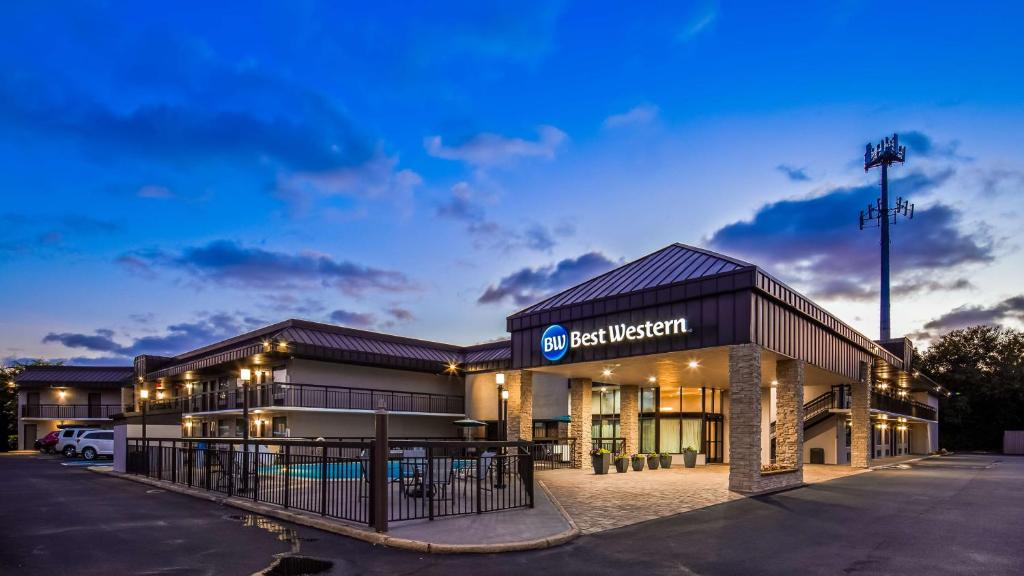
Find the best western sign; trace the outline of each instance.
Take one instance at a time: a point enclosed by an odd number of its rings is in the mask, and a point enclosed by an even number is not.
[[[689,333],[685,317],[661,321],[648,321],[636,324],[612,324],[594,331],[583,332],[577,331],[569,332],[559,324],[550,325],[542,334],[540,343],[543,356],[549,361],[554,362],[561,360],[570,349],[622,343]]]

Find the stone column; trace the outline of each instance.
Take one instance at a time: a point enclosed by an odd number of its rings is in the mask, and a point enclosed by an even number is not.
[[[797,469],[802,481],[804,423],[803,398],[805,379],[805,364],[804,360],[779,359],[776,365],[776,378],[777,382],[776,397],[776,462],[782,466]]]
[[[592,444],[592,380],[587,378],[570,379],[570,435],[575,438],[575,448],[573,454],[573,467],[578,468],[583,468],[587,461]]]
[[[759,488],[761,457],[761,350],[759,346],[751,344],[729,346],[729,377],[730,411],[728,420],[730,441],[729,450],[730,471],[729,476],[729,490],[743,492],[756,492]]]
[[[624,439],[624,452],[629,455],[639,452],[639,386],[631,385],[622,385],[620,389],[620,434]]]
[[[513,441],[523,440],[530,442],[533,438],[533,420],[532,416],[533,398],[533,387],[532,372],[523,370],[506,372],[506,388],[509,392],[508,406],[507,435],[508,440]]]
[[[851,405],[850,413],[851,417],[851,460],[850,465],[854,467],[865,468],[869,467],[871,458],[870,449],[870,436],[872,432],[870,418],[870,397],[869,370],[867,362],[861,362],[859,382],[850,383]]]

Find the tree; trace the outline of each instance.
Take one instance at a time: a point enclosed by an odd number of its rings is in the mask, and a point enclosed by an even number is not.
[[[17,390],[15,381],[17,376],[23,371],[26,366],[49,365],[60,365],[60,362],[48,362],[40,359],[27,364],[19,362],[14,362],[9,365],[0,366],[0,452],[5,452],[11,449],[16,449],[18,436],[17,423]]]
[[[948,398],[940,398],[940,445],[952,449],[1001,449],[1003,430],[1024,429],[1024,331],[990,326],[976,326],[953,331],[943,336],[930,347],[921,359],[921,371],[949,389],[954,394]]]

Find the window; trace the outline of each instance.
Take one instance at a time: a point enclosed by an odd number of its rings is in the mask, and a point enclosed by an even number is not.
[[[229,420],[225,419],[221,419],[217,421],[217,437],[227,437],[230,435]]]
[[[288,436],[287,417],[274,417],[272,420],[272,436],[276,438]]]
[[[75,431],[71,430],[66,430],[62,433],[62,437],[67,438],[72,437]]]
[[[113,432],[95,432],[83,437],[87,439],[102,440],[113,440]]]

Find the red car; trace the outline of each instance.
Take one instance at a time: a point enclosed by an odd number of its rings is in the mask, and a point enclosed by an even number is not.
[[[59,430],[55,430],[50,432],[44,437],[35,441],[34,447],[41,452],[46,453],[55,453],[55,448],[58,442]]]

